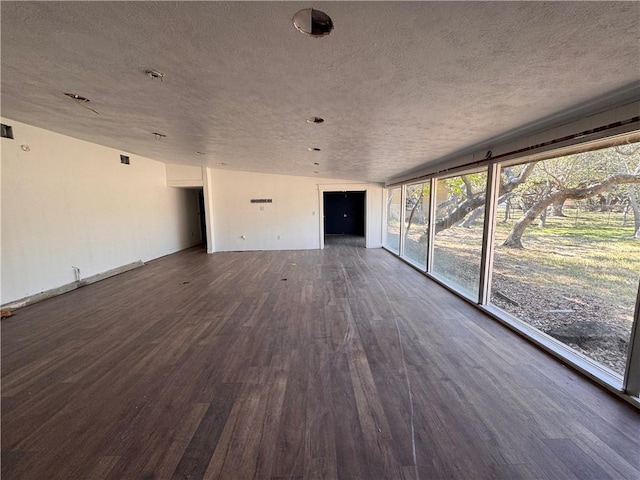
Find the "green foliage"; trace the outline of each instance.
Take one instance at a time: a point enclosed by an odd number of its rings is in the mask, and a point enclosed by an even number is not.
[[[448,197],[456,196],[465,197],[467,194],[465,179],[471,187],[471,192],[473,195],[484,192],[486,186],[487,172],[480,172],[478,173],[473,173],[441,179],[438,180],[438,188],[446,191]]]

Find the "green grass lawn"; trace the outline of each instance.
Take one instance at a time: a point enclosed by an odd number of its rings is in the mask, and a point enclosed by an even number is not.
[[[581,212],[577,218],[575,209],[565,209],[566,217],[548,217],[545,228],[533,224],[528,228],[523,237],[524,250],[499,247],[507,235],[512,225],[520,216],[521,212],[507,223],[498,223],[496,230],[496,258],[504,257],[505,267],[510,265],[526,269],[531,277],[525,282],[532,286],[539,285],[551,286],[561,284],[568,290],[578,290],[607,298],[618,305],[633,309],[640,276],[640,241],[633,238],[633,222],[622,228],[622,214]]]

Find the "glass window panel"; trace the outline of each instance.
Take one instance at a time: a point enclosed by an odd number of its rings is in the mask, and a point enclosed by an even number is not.
[[[446,280],[461,291],[474,298],[478,296],[483,233],[484,209],[486,193],[487,171],[485,169],[447,178],[438,179],[436,185],[436,215],[432,273]]]
[[[496,216],[495,242],[491,298],[491,303],[622,375],[624,371],[640,274],[640,185],[628,182],[640,172],[640,143],[566,156],[532,163],[503,167],[501,173],[502,189]]]
[[[401,187],[393,188],[387,190],[386,210],[387,218],[385,241],[384,245],[393,252],[399,253],[400,233],[401,213],[400,209],[401,205]]]
[[[428,244],[429,210],[430,183],[421,183],[421,184],[406,185],[404,243],[403,256],[417,266],[426,269],[426,264]]]

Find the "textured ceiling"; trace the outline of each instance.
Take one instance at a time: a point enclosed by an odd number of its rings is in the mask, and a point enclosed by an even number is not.
[[[382,182],[496,137],[633,85],[640,79],[640,2],[606,2],[320,2],[315,4],[284,2],[1,2],[2,114],[6,117],[111,147],[168,162],[264,172],[329,177]],[[296,10],[312,6],[330,14],[336,27],[331,35],[318,39],[302,36],[290,22]],[[63,96],[64,91],[86,96],[98,115]],[[152,80],[144,74],[148,68],[164,72],[164,81]],[[322,125],[306,124],[305,116],[325,117]],[[166,138],[157,141],[151,132],[166,134]],[[321,147],[321,152],[309,152],[308,147]]]

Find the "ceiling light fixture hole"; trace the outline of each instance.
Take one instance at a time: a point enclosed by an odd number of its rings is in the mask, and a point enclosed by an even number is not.
[[[158,71],[152,70],[146,70],[145,73],[153,80],[158,80],[162,81],[164,76],[164,73]]]
[[[324,122],[324,119],[320,117],[310,117],[306,119],[306,122],[312,124],[320,124]]]
[[[334,27],[332,19],[324,12],[310,8],[298,11],[293,18],[293,23],[296,29],[302,33],[308,36],[319,38],[330,34]]]
[[[64,93],[64,95],[70,98],[79,102],[83,102],[83,103],[91,101],[88,98],[81,96],[77,94],[69,93]]]
[[[321,149],[317,147],[309,147],[308,150],[310,151],[317,152],[321,151]]]

